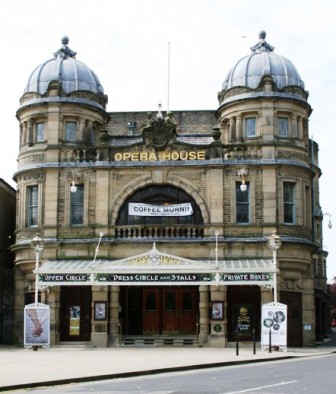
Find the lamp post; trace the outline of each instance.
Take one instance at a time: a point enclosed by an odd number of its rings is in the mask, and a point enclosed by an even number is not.
[[[274,303],[277,303],[277,251],[281,246],[282,242],[280,236],[277,235],[275,231],[274,231],[272,235],[268,237],[267,242],[268,247],[272,250],[273,257],[274,275]]]
[[[43,251],[44,247],[44,242],[42,238],[40,238],[38,234],[31,240],[31,246],[33,250],[34,250],[36,255],[35,272],[35,305],[39,304],[38,303],[38,275],[39,261],[40,253]]]
[[[219,233],[217,230],[215,233],[216,244],[215,245],[215,260],[216,268],[218,268],[218,237]]]

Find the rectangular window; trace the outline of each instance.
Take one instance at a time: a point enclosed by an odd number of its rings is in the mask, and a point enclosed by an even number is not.
[[[288,129],[288,118],[283,117],[279,117],[278,120],[278,136],[283,137],[288,137],[289,134]]]
[[[283,187],[283,191],[284,213],[284,223],[294,224],[295,222],[295,183],[289,182],[284,182]]]
[[[44,138],[44,134],[45,126],[43,122],[39,122],[35,124],[35,142],[44,142],[45,136]]]
[[[70,122],[66,122],[65,127],[65,140],[68,141],[76,141],[76,122],[68,121]]]
[[[83,225],[84,223],[84,185],[76,185],[77,189],[76,192],[70,192],[70,225]]]
[[[27,188],[27,225],[28,227],[37,226],[38,224],[38,187],[36,184],[35,186],[31,186]]]
[[[251,137],[255,137],[256,135],[256,119],[255,117],[245,118],[245,134],[247,138]]]
[[[249,185],[246,181],[246,183],[247,188],[246,191],[241,191],[241,182],[236,182],[236,222],[239,223],[249,223]]]

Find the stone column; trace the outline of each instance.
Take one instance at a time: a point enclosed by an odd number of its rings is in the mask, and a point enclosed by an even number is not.
[[[241,116],[237,116],[236,121],[236,137],[239,141],[240,140],[243,138],[242,119]]]
[[[80,119],[79,126],[79,133],[78,138],[79,142],[81,142],[85,141],[85,121],[84,119]]]
[[[301,116],[299,116],[298,119],[298,137],[301,141],[303,138],[303,121]]]
[[[235,139],[235,123],[234,118],[230,118],[229,123],[229,140],[231,141]]]
[[[293,138],[297,138],[298,136],[298,130],[297,119],[296,115],[292,114],[291,117],[291,132],[290,137]]]
[[[26,122],[25,122],[22,124],[21,122],[20,127],[20,147],[26,143],[26,130],[27,132]]]
[[[27,143],[28,145],[32,145],[33,143],[33,127],[31,122],[29,121],[28,120],[27,129]]]
[[[120,330],[121,328],[119,318],[119,300],[120,286],[111,286],[109,292],[110,292],[109,315],[110,330],[109,335],[109,345],[116,346],[120,343]]]
[[[50,345],[52,346],[58,344],[60,341],[60,323],[61,325],[60,316],[60,298],[61,290],[60,286],[57,286],[49,288],[49,292],[42,292],[41,295],[42,303],[49,305],[50,309]]]
[[[210,336],[210,347],[225,347],[226,340],[225,331],[224,316],[226,315],[226,311],[224,308],[224,304],[226,296],[226,286],[220,285],[222,286],[210,286],[211,296],[211,302],[223,302],[223,312],[222,310],[223,316],[221,320],[217,320],[215,315],[211,316],[210,327],[211,325]],[[209,312],[212,313],[212,311]]]
[[[200,346],[204,346],[208,345],[209,341],[209,287],[207,286],[201,285],[203,286],[199,286],[199,294],[200,298],[199,307],[199,344]]]
[[[108,328],[107,330],[108,324],[108,286],[92,286],[92,302],[93,300],[92,309],[92,319],[91,340],[92,344],[97,347],[107,347],[108,341]],[[106,302],[106,308],[105,312],[106,314],[105,319],[99,320],[95,320],[96,307],[98,307],[95,302]],[[104,311],[101,312],[104,313]]]

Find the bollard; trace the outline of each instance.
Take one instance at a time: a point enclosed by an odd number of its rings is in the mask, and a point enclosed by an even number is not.
[[[255,333],[255,329],[253,329],[253,354],[256,354],[256,342]]]
[[[271,328],[269,331],[269,353],[272,353],[272,337]]]
[[[239,327],[237,327],[236,330],[236,354],[238,357],[239,353]]]

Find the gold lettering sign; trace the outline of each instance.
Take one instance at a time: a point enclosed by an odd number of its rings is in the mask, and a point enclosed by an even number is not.
[[[140,161],[186,161],[201,160],[205,160],[205,151],[175,151],[167,152],[169,151],[159,152],[148,152],[144,151],[142,152],[118,152],[114,154],[114,160],[117,161],[133,161],[131,162]]]

